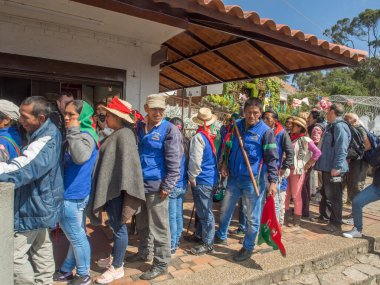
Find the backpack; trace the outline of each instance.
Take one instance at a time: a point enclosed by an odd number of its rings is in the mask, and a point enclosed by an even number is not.
[[[372,147],[370,150],[365,151],[363,158],[364,160],[372,166],[375,167],[379,166],[380,162],[379,164],[380,159],[376,151],[377,148],[380,147],[380,136],[378,136],[372,132],[367,132],[367,136],[370,143]]]
[[[351,140],[347,151],[347,155],[346,159],[352,160],[356,160],[361,159],[364,155],[365,149],[364,142],[364,138],[358,129],[350,124],[344,121],[340,121],[347,125],[350,131],[351,135]],[[331,130],[332,137],[332,141],[331,145],[332,147],[335,145],[334,134],[335,125]]]

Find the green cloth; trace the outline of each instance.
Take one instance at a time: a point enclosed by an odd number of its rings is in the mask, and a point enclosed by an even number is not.
[[[78,120],[80,121],[80,131],[83,132],[88,132],[94,139],[96,143],[97,145],[98,143],[98,136],[93,126],[93,122],[92,118],[91,118],[94,113],[93,109],[87,102],[83,101],[83,107]]]

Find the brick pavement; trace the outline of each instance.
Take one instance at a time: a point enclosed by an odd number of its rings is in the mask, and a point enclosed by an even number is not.
[[[157,278],[151,282],[140,280],[139,275],[149,268],[150,264],[143,262],[125,263],[125,277],[111,283],[112,285],[129,284],[148,284],[165,283],[166,280],[184,277],[189,278],[193,275],[201,271],[223,266],[232,261],[232,254],[241,248],[241,244],[239,244],[240,236],[233,235],[229,235],[228,242],[228,246],[215,245],[215,253],[201,256],[193,256],[187,252],[194,244],[183,241],[180,248],[172,258],[168,274]],[[101,258],[105,258],[111,252],[112,246],[112,233],[107,226],[95,227],[88,225],[87,229],[92,249],[92,275],[95,279],[97,275],[102,273],[104,269],[98,268],[95,261]],[[283,241],[286,246],[293,243],[301,243],[308,241],[318,240],[329,235],[321,229],[321,225],[307,221],[302,221],[301,228],[297,229],[284,227],[283,232]],[[380,201],[369,205],[365,208],[364,215],[364,225],[367,226],[380,222]],[[53,236],[55,253],[57,264],[61,264],[67,249],[68,243],[63,234],[58,238]],[[193,204],[190,193],[187,193],[184,205],[184,235],[186,235],[186,229],[190,217]],[[126,256],[131,254],[137,252],[138,239],[136,235],[130,235],[129,244]],[[264,255],[273,250],[266,245],[255,246],[253,259],[258,255]],[[220,202],[213,205],[216,218],[216,223],[218,226],[218,221]],[[316,216],[318,212],[317,203],[311,203],[311,213]],[[237,228],[237,214],[236,212],[234,218],[231,224],[231,228]],[[344,214],[349,214],[350,208],[346,206],[344,209]],[[349,230],[352,226],[343,226],[343,230]],[[191,234],[192,227],[191,225],[189,234]]]

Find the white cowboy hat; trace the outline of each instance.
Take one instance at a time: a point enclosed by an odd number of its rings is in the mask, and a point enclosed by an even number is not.
[[[132,105],[128,102],[123,100],[116,97],[114,97],[111,102],[107,105],[107,107],[101,105],[100,108],[104,109],[109,112],[118,117],[133,124],[135,123],[133,119],[131,118],[130,113],[131,115],[133,109]]]
[[[211,113],[213,112],[208,108],[200,108],[197,114],[192,116],[192,121],[196,124],[202,126],[204,126],[204,123],[208,126],[212,125],[219,118],[215,115]]]

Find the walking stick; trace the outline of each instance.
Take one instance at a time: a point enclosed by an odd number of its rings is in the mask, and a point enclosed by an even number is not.
[[[192,220],[194,213],[195,208],[195,204],[193,204],[193,207],[190,219],[188,224],[186,233],[190,232],[189,231],[189,230]]]
[[[243,156],[249,172],[250,177],[252,182],[257,196],[259,196],[259,192],[257,184],[253,174],[249,160],[246,152],[244,148],[244,145],[242,140],[241,135],[236,123],[236,121],[232,116],[232,120],[235,128],[239,143],[240,147],[241,147]]]

